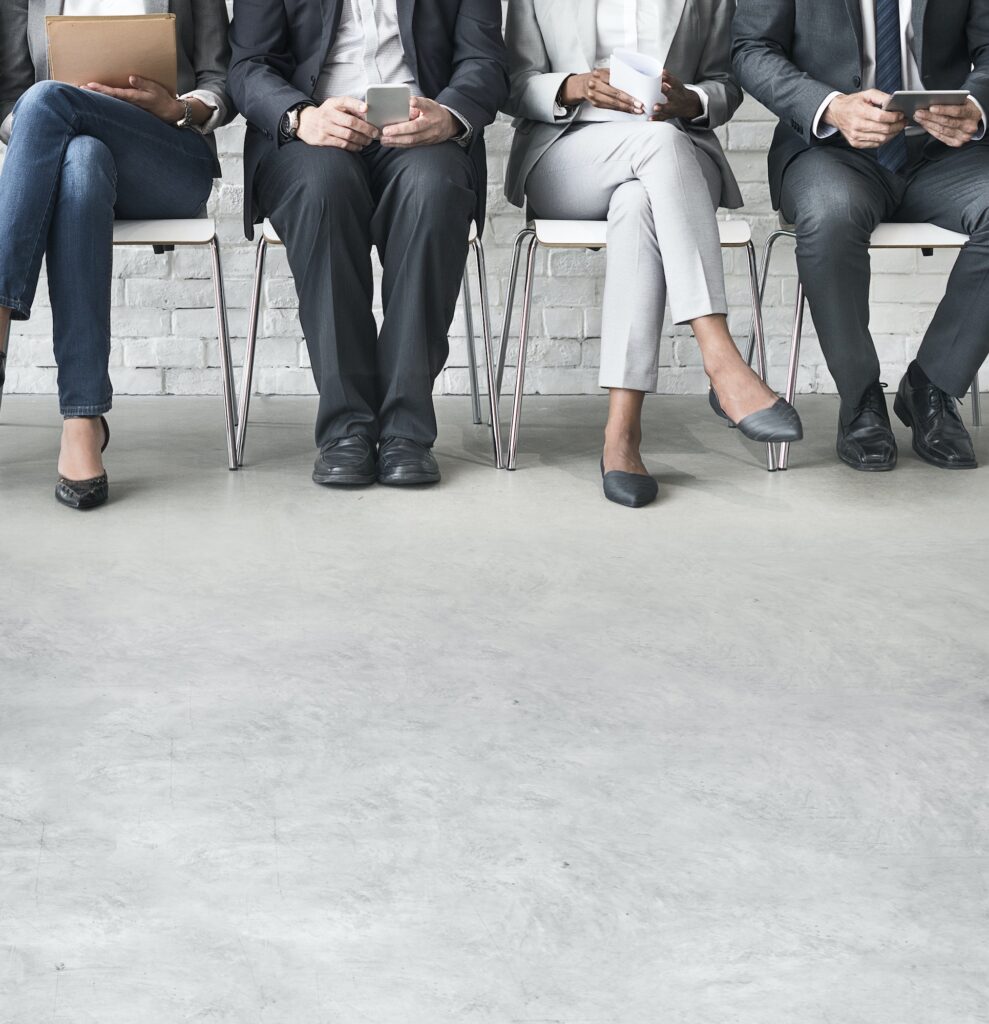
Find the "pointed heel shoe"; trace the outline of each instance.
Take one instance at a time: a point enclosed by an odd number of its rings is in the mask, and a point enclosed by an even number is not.
[[[82,481],[72,480],[60,475],[55,488],[55,497],[58,502],[68,507],[78,510],[89,510],[104,504],[108,499],[108,478],[105,472],[99,476]],[[101,447],[101,453],[105,451],[109,443],[110,435],[109,425],[104,416],[99,416],[106,436]]]
[[[709,391],[709,402],[713,411],[733,428],[738,429],[747,439],[760,443],[796,442],[803,438],[802,423],[797,412],[789,402],[780,397],[772,407],[750,414],[737,423],[729,418],[722,408],[716,393],[712,387]]]
[[[609,501],[631,508],[639,508],[651,504],[658,497],[658,485],[653,477],[617,471],[605,472],[603,458],[600,464],[604,494]]]

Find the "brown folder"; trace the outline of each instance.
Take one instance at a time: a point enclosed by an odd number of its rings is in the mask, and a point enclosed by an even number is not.
[[[80,86],[96,83],[119,88],[129,88],[129,76],[136,75],[160,83],[174,95],[177,91],[177,59],[175,14],[159,15],[74,17],[70,16],[46,17],[49,75],[52,80]]]

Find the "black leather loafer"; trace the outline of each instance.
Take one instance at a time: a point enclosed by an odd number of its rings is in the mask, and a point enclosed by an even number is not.
[[[395,486],[434,484],[440,482],[440,471],[432,452],[427,446],[405,438],[397,437],[388,437],[380,441],[377,479],[381,484]]]
[[[896,441],[892,431],[882,384],[876,381],[866,392],[846,423],[843,417],[839,417],[836,452],[840,460],[853,469],[863,472],[884,472],[893,470],[897,464],[898,454]]]
[[[373,441],[365,435],[357,435],[334,440],[323,446],[315,462],[312,478],[315,483],[324,486],[340,486],[349,487],[371,485],[377,478],[377,469],[375,447]]]
[[[795,442],[801,440],[803,436],[802,424],[799,415],[790,403],[780,397],[772,407],[752,413],[736,423],[729,418],[722,408],[716,393],[712,387],[709,391],[709,403],[716,414],[727,422],[750,440],[760,443],[770,443]]]
[[[72,480],[61,475],[58,477],[55,489],[55,497],[58,502],[70,508],[83,511],[93,509],[106,503],[109,497],[108,480],[106,472],[99,476],[85,480]],[[110,429],[105,417],[100,416],[105,435],[101,449],[101,453],[105,451],[109,443]]]
[[[978,465],[971,438],[959,415],[955,398],[930,383],[915,387],[909,382],[909,373],[901,381],[894,404],[894,410],[898,417],[912,432],[912,448],[919,457],[932,465],[946,469],[976,469]]]
[[[658,484],[652,476],[616,471],[605,472],[603,459],[601,460],[601,471],[605,496],[609,501],[631,508],[641,508],[655,501],[658,495]]]

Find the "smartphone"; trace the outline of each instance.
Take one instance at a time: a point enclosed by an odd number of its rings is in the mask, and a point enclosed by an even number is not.
[[[410,110],[411,92],[408,85],[372,85],[368,87],[366,99],[367,107],[366,120],[372,125],[380,129],[390,125],[410,121]]]
[[[898,91],[893,94],[883,107],[884,110],[903,113],[909,118],[913,117],[918,110],[925,110],[935,105],[950,105],[959,106],[964,104],[972,93],[965,90],[933,91]]]

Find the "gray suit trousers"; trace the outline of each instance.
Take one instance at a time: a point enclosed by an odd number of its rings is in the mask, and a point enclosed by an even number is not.
[[[299,298],[299,315],[320,397],[315,436],[318,447],[342,437],[364,434],[373,440],[396,435],[431,446],[437,434],[431,390],[449,355],[448,338],[466,262],[468,232],[476,204],[475,172],[468,154],[454,142],[408,149],[385,148],[374,142],[360,153],[293,142],[273,151],[261,162],[256,180],[257,200],[284,242]],[[375,245],[381,261],[383,318],[379,332],[372,310],[374,288],[370,251]]]
[[[798,155],[787,168],[782,183],[781,212],[797,229],[797,263],[825,358],[842,397],[844,415],[850,414],[867,388],[880,378],[880,364],[870,330],[870,260],[868,242],[873,229],[882,221],[927,222],[972,236],[955,263],[945,293],[918,351],[917,362],[931,381],[951,395],[963,397],[989,352],[989,170],[989,146],[970,145],[931,161],[922,156],[923,137],[910,139],[911,163],[898,175],[883,169],[872,154],[834,145],[811,148]],[[907,291],[902,301],[911,301]]]
[[[603,301],[600,376],[601,387],[651,391],[657,390],[659,350],[667,297],[675,323],[686,323],[701,316],[728,313],[716,210],[722,187],[721,173],[713,158],[697,147],[686,133],[667,123],[631,122],[574,124],[537,162],[527,180],[527,194],[532,213],[541,218],[607,220],[608,259]]]

